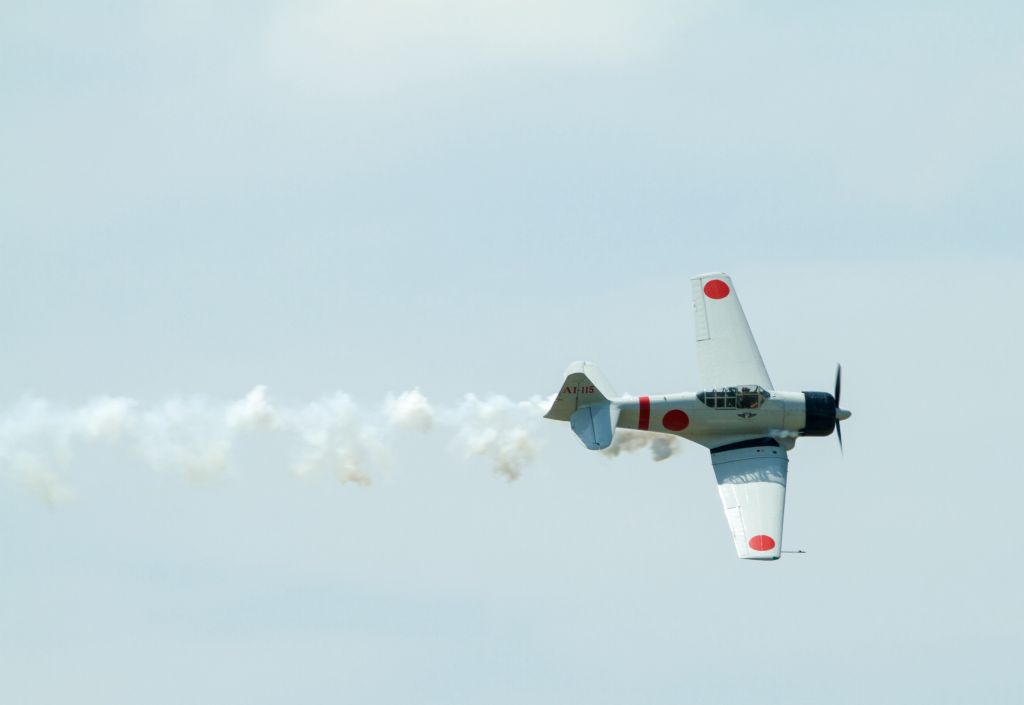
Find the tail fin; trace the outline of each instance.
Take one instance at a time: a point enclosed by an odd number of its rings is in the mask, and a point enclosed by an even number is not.
[[[606,448],[611,443],[619,412],[618,406],[614,402],[617,395],[597,366],[589,362],[574,362],[567,368],[565,380],[551,408],[544,417],[551,419],[570,422],[573,430],[588,448],[595,450]]]
[[[550,410],[545,414],[545,418],[563,421],[569,421],[573,413],[579,408],[598,403],[610,401],[618,397],[600,370],[594,363],[584,361],[572,362],[565,372],[565,380]]]

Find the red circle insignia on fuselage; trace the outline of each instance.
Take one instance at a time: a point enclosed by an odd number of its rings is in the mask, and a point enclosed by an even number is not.
[[[729,285],[719,279],[712,279],[705,284],[704,288],[704,292],[707,297],[714,299],[722,299],[729,295],[730,291]]]
[[[676,408],[665,413],[662,419],[662,425],[667,429],[671,431],[683,431],[689,424],[689,416],[683,411]]]
[[[750,548],[756,551],[767,551],[771,550],[776,546],[776,542],[770,536],[761,534],[753,537],[749,540],[748,544]]]

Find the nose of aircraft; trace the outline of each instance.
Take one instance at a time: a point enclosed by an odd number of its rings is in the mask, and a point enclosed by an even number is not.
[[[837,407],[836,410],[836,417],[837,421],[847,420],[852,414],[849,410],[844,409]]]

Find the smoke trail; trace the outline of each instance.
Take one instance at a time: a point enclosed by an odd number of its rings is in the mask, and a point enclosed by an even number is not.
[[[411,391],[404,392],[397,397],[388,397],[385,403],[385,411],[389,423],[395,427],[426,432],[433,427],[435,413],[427,399],[420,392],[418,388]]]
[[[465,459],[480,458],[488,462],[496,474],[510,481],[517,479],[542,450],[542,416],[553,400],[539,397],[517,402],[499,395],[483,399],[469,393],[455,406],[435,408],[418,389],[388,396],[376,411],[361,408],[343,392],[304,405],[280,407],[271,402],[266,386],[256,386],[242,398],[228,403],[216,403],[202,397],[174,397],[148,407],[127,397],[97,397],[75,409],[28,397],[0,414],[0,475],[25,485],[53,507],[74,498],[74,491],[65,479],[76,448],[87,444],[124,447],[148,466],[196,481],[208,481],[230,473],[232,450],[241,439],[252,434],[274,434],[288,439],[292,448],[288,469],[298,477],[326,473],[342,483],[369,486],[375,473],[390,466],[397,434],[434,432],[439,427],[451,434],[450,450]],[[618,429],[613,445],[604,451],[607,458],[649,447],[655,460],[666,459],[679,447],[675,438]]]
[[[518,478],[526,465],[533,461],[540,449],[536,429],[543,414],[550,406],[550,401],[535,397],[528,401],[514,402],[500,395],[483,401],[472,394],[467,394],[461,404],[449,414],[446,420],[460,427],[454,443],[466,458],[477,456],[484,457],[492,461],[495,471],[510,481]]]
[[[229,406],[227,410],[227,422],[230,427],[236,429],[261,429],[272,428],[275,423],[275,412],[269,401],[267,386],[259,385],[252,390],[242,399]]]
[[[98,440],[115,441],[128,430],[133,420],[132,414],[136,406],[134,400],[118,397],[100,397],[88,403],[76,413],[76,427],[86,438]]]
[[[661,461],[670,457],[678,451],[680,447],[679,439],[675,436],[649,433],[627,429],[616,429],[612,444],[601,452],[607,457],[613,458],[624,452],[635,452],[649,447],[654,461]]]
[[[372,469],[390,465],[391,455],[380,430],[364,421],[355,403],[346,394],[338,393],[333,397],[310,404],[296,411],[285,411],[280,416],[280,425],[298,434],[303,446],[298,458],[290,468],[295,475],[303,476],[320,471],[332,472],[340,482],[366,486],[371,484]]]
[[[76,427],[80,426],[76,417],[54,408],[42,399],[25,399],[18,403],[12,411],[0,418],[0,465],[16,480],[22,483],[33,491],[50,506],[55,506],[73,498],[74,492],[60,477],[61,471],[69,464],[71,457],[70,441]]]

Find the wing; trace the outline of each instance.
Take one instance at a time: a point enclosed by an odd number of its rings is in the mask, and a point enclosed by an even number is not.
[[[706,389],[742,385],[759,385],[767,389],[774,389],[730,278],[725,273],[708,273],[692,279],[697,345],[697,362],[701,386]]]
[[[772,439],[767,438],[727,445],[710,451],[720,495],[739,558],[760,560],[774,560],[780,558],[781,553],[788,457],[785,450]]]

